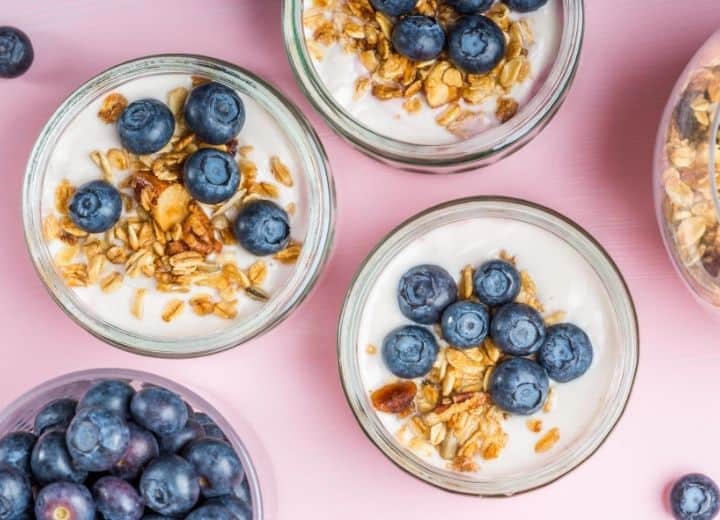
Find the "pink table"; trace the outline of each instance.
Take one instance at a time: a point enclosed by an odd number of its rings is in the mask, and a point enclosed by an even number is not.
[[[588,0],[586,42],[578,77],[564,108],[543,134],[518,154],[478,174],[435,178],[398,172],[367,159],[336,137],[311,109],[295,85],[281,45],[279,0],[130,0],[107,2],[92,0],[2,0],[2,24],[18,25],[30,34],[36,48],[36,63],[24,78],[0,83],[0,163],[5,184],[0,193],[0,218],[4,225],[0,312],[5,337],[1,345],[0,407],[36,384],[68,371],[104,365],[150,370],[178,380],[205,395],[247,434],[263,482],[270,519],[365,518],[409,518],[409,511],[422,512],[425,518],[551,518],[555,519],[666,518],[662,493],[673,477],[690,470],[705,471],[720,480],[718,397],[720,382],[719,325],[702,312],[673,271],[657,231],[650,188],[651,160],[658,120],[673,83],[690,56],[720,24],[717,0],[631,2],[626,0]],[[226,59],[252,69],[276,84],[307,112],[324,140],[336,176],[339,208],[335,254],[317,288],[303,307],[275,331],[245,347],[210,358],[175,362],[140,358],[104,345],[74,325],[52,302],[32,270],[22,236],[19,195],[26,158],[41,127],[60,101],[84,80],[107,67],[130,58],[161,52],[194,52]],[[365,439],[344,401],[336,370],[335,327],[344,292],[358,264],[374,244],[399,221],[435,203],[472,194],[501,194],[528,198],[563,212],[591,231],[615,258],[631,286],[641,319],[642,357],[637,383],[627,413],[610,439],[591,460],[562,480],[539,491],[506,500],[485,500],[453,495],[432,488],[402,473]],[[350,194],[379,192],[381,203]]]

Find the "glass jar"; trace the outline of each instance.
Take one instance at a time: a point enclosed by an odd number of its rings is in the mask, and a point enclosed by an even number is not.
[[[22,195],[25,237],[35,268],[53,298],[68,316],[94,335],[113,345],[136,353],[165,357],[192,357],[214,353],[243,343],[277,325],[303,301],[315,283],[329,256],[334,233],[335,195],[331,171],[322,145],[316,133],[298,109],[272,86],[253,74],[229,63],[205,57],[188,55],[162,55],[138,59],[113,67],[88,81],[68,97],[48,121],[36,143],[27,166]],[[205,327],[200,335],[189,329],[173,335],[151,330],[146,320],[141,326],[132,321],[122,323],[110,312],[100,312],[99,305],[88,305],[63,279],[55,265],[48,241],[43,238],[43,219],[54,207],[52,190],[47,189],[46,173],[52,168],[56,144],[73,129],[72,124],[93,102],[97,107],[107,94],[136,80],[148,81],[148,87],[136,88],[138,96],[166,97],[168,91],[152,92],[154,82],[167,80],[168,75],[176,75],[189,81],[189,76],[198,76],[223,83],[253,101],[253,112],[248,114],[248,121],[240,135],[242,139],[252,127],[252,115],[262,113],[263,126],[257,131],[265,141],[273,141],[274,134],[266,135],[270,122],[282,132],[277,138],[293,155],[298,169],[293,172],[298,199],[297,212],[293,218],[293,238],[303,243],[302,251],[293,269],[264,304],[229,322]],[[114,136],[112,126],[100,125],[97,134]],[[87,171],[100,171],[86,161]],[[158,317],[162,309],[153,309]],[[77,143],[74,136],[69,142]]]
[[[428,173],[445,173],[467,171],[491,164],[516,151],[533,139],[554,116],[568,93],[578,64],[584,33],[584,0],[560,0],[563,17],[562,32],[556,57],[543,83],[527,104],[510,120],[470,138],[451,143],[435,144],[415,144],[386,135],[359,122],[336,98],[319,75],[306,41],[303,20],[304,3],[312,0],[283,0],[283,34],[287,54],[299,84],[306,96],[334,130],[359,150],[380,161],[407,170]]]
[[[501,197],[477,197],[448,202],[413,216],[382,239],[361,265],[346,296],[338,327],[339,372],[349,406],[370,441],[401,469],[430,484],[449,491],[486,496],[508,496],[547,485],[579,466],[598,450],[622,416],[633,387],[639,356],[638,325],[633,301],[620,271],[602,247],[580,226],[552,210],[524,201]],[[518,266],[533,278],[540,301],[554,307],[546,309],[546,316],[561,310],[568,320],[586,330],[594,345],[595,357],[588,373],[570,383],[551,383],[554,393],[552,409],[536,415],[547,428],[558,427],[561,435],[556,447],[546,453],[535,454],[532,447],[543,435],[531,433],[525,424],[526,417],[514,416],[505,419],[504,428],[509,437],[506,449],[494,460],[478,459],[479,471],[465,473],[449,469],[449,463],[436,455],[414,451],[417,445],[399,442],[403,419],[374,410],[369,393],[395,379],[385,367],[377,349],[388,332],[408,322],[397,308],[397,282],[406,270],[418,264],[438,264],[452,274],[497,256],[504,250],[517,258]],[[423,378],[414,381],[421,388]]]
[[[61,398],[79,399],[91,385],[102,380],[113,379],[126,381],[137,389],[147,385],[163,386],[179,395],[197,412],[204,412],[219,426],[238,455],[243,467],[252,503],[253,520],[260,520],[264,517],[262,497],[259,480],[248,451],[240,437],[220,413],[209,403],[187,388],[175,382],[153,374],[132,370],[105,368],[74,372],[47,381],[20,396],[0,412],[0,437],[12,431],[32,431],[35,416],[43,406],[53,400]]]
[[[720,212],[720,202],[718,198],[718,177],[720,173],[720,143],[718,132],[720,121],[720,31],[717,31],[692,59],[677,82],[665,110],[659,130],[655,152],[653,183],[657,217],[665,244],[677,270],[694,295],[712,309],[720,308],[720,235],[718,231],[718,216]]]

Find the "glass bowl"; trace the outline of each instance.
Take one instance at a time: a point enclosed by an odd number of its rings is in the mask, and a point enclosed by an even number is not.
[[[690,61],[676,84],[666,107],[658,133],[654,162],[653,187],[658,222],[666,248],[678,272],[693,294],[710,309],[717,311],[720,306],[720,237],[718,233],[718,216],[720,212],[720,202],[718,198],[718,176],[720,172],[720,140],[718,134],[720,123],[720,31],[717,31]]]
[[[273,87],[252,73],[229,63],[201,56],[183,55],[161,55],[137,59],[115,66],[89,80],[67,98],[46,124],[32,151],[25,175],[22,198],[25,237],[34,266],[51,295],[67,315],[95,336],[115,346],[135,353],[161,357],[190,357],[210,354],[239,345],[273,328],[292,312],[304,299],[314,285],[329,256],[334,233],[335,195],[332,176],[323,147],[316,133],[298,109]],[[55,167],[53,155],[57,142],[68,134],[70,143],[77,142],[77,136],[68,130],[84,109],[94,103],[98,106],[106,94],[137,79],[163,81],[162,75],[199,76],[226,84],[254,102],[256,113],[264,116],[259,136],[270,122],[285,133],[279,137],[286,149],[292,151],[297,166],[294,189],[298,194],[297,217],[302,235],[292,237],[303,242],[302,251],[293,269],[271,295],[270,300],[230,323],[208,327],[199,334],[190,329],[174,335],[151,330],[146,322],[132,330],[129,324],[113,320],[79,298],[76,292],[68,287],[54,264],[52,254],[43,235],[44,211],[52,211],[52,195],[48,201],[45,177],[47,172]],[[137,95],[158,95],[143,83]],[[250,121],[241,134],[241,139],[251,127]]]
[[[145,385],[155,385],[164,387],[180,395],[195,411],[206,413],[221,429],[237,453],[244,468],[252,502],[253,520],[261,520],[263,516],[263,504],[259,480],[248,451],[241,439],[232,427],[212,405],[187,388],[175,382],[153,374],[132,370],[109,368],[103,368],[73,372],[47,381],[24,393],[0,412],[0,437],[12,431],[32,431],[35,416],[40,409],[50,401],[61,398],[79,399],[91,385],[105,379],[117,379],[126,381],[137,389]]]
[[[347,292],[338,327],[338,352],[340,377],[350,408],[371,442],[404,471],[430,484],[449,491],[485,496],[509,496],[549,484],[584,462],[600,447],[623,414],[634,383],[639,353],[638,327],[634,305],[621,273],[603,248],[581,227],[554,211],[523,200],[491,196],[456,200],[429,209],[409,219],[386,236],[364,261]],[[371,345],[381,345],[384,336],[394,328],[406,323],[396,304],[397,281],[408,268],[423,263],[437,263],[452,273],[494,257],[504,249],[517,257],[518,265],[535,280],[540,300],[554,307],[546,311],[567,310],[567,319],[586,330],[595,345],[595,361],[584,377],[566,384],[552,383],[556,397],[552,410],[538,416],[546,425],[560,427],[560,441],[551,451],[538,455],[531,448],[541,437],[527,429],[525,417],[513,416],[505,419],[504,426],[509,436],[508,446],[495,461],[479,460],[480,471],[465,473],[450,470],[441,458],[413,451],[398,441],[395,428],[402,427],[396,416],[375,412],[369,393],[394,378]],[[588,294],[593,296],[593,308],[587,305]],[[458,237],[473,235],[458,245]]]
[[[487,130],[472,138],[449,144],[432,144],[422,145],[405,142],[375,131],[360,123],[338,102],[318,75],[306,42],[303,24],[303,5],[306,0],[283,0],[283,33],[286,51],[299,84],[306,96],[331,127],[351,144],[364,153],[380,161],[402,169],[426,173],[446,173],[467,171],[491,164],[516,151],[533,139],[554,116],[568,93],[577,67],[584,35],[584,0],[561,0],[564,20],[558,54],[542,86],[516,116],[500,126]]]

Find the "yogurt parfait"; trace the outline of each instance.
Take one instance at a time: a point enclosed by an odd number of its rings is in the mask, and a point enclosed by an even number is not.
[[[62,132],[42,139],[28,170],[25,205],[37,206],[42,233],[31,240],[44,254],[34,257],[36,264],[49,260],[57,277],[51,288],[63,284],[62,292],[85,313],[102,322],[101,331],[82,318],[81,323],[105,338],[107,330],[121,331],[123,335],[166,342],[195,340],[199,343],[190,350],[164,345],[153,353],[184,356],[234,345],[276,323],[309,290],[328,251],[332,229],[332,184],[317,137],[294,110],[259,80],[229,68],[225,79],[203,74],[201,63],[196,71],[153,72],[121,78],[64,118]],[[134,347],[132,339],[111,339],[122,346]],[[253,323],[253,332],[238,333],[238,329]],[[160,58],[172,70],[173,58]],[[240,80],[256,82],[253,90]],[[53,131],[57,123],[51,120],[48,130]],[[31,182],[39,189],[28,192]],[[42,167],[36,162],[42,153]]]
[[[504,199],[467,199],[430,210],[400,227],[373,252],[350,290],[339,326],[341,372],[349,400],[366,433],[392,460],[418,477],[446,489],[482,495],[506,495],[528,490],[554,480],[585,460],[602,442],[620,416],[631,388],[637,359],[637,332],[632,302],[617,271],[599,247],[585,233],[566,220],[530,204]]]

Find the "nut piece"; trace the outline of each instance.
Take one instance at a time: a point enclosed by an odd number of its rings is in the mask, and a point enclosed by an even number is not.
[[[560,439],[560,430],[557,428],[552,428],[536,443],[535,448],[535,453],[542,453],[546,452],[552,448]]]
[[[100,119],[109,124],[117,122],[125,108],[127,107],[128,103],[127,99],[122,94],[116,93],[110,93],[104,100],[98,114]]]
[[[411,405],[417,393],[417,385],[411,381],[398,381],[384,386],[374,391],[371,395],[371,400],[375,408],[380,411],[388,413],[399,413],[408,409]]]

